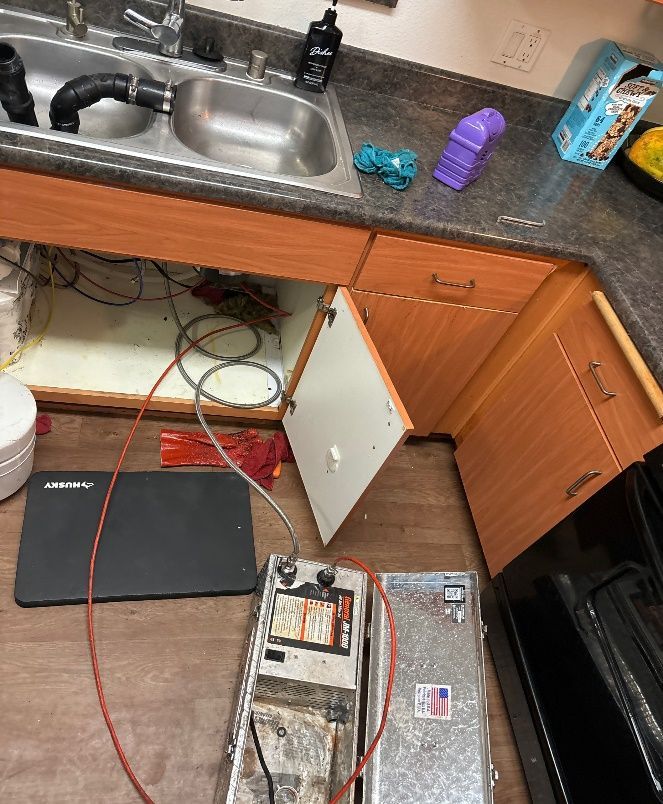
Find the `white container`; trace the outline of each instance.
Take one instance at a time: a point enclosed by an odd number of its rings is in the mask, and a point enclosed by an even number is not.
[[[36,432],[35,428],[37,411],[36,403],[32,394],[20,381],[3,371],[0,375],[0,500],[4,499],[20,489],[27,480],[32,470]]]
[[[0,364],[10,358],[28,338],[31,309],[35,298],[36,278],[39,273],[39,255],[33,244],[15,241],[9,242],[0,241]],[[15,268],[12,263],[19,264],[34,276],[34,280],[26,273]]]

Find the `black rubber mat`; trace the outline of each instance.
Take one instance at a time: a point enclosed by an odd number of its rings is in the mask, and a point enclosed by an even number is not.
[[[249,491],[246,482],[231,472],[121,472],[115,486],[100,543],[95,570],[94,600],[98,602],[125,600],[244,594],[254,591],[257,580]],[[86,602],[91,550],[111,472],[37,472],[30,478],[16,574],[15,599],[20,606],[43,606]]]

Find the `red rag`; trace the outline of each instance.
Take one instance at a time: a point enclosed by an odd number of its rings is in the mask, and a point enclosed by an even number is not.
[[[274,485],[273,471],[280,462],[294,462],[294,457],[287,438],[284,433],[277,431],[273,436],[261,444],[255,446],[247,456],[242,469],[262,486],[268,490],[272,490]]]
[[[51,432],[52,428],[52,421],[51,417],[47,414],[38,414],[36,418],[36,423],[35,427],[37,435],[43,435]]]
[[[226,293],[225,289],[214,286],[208,282],[205,282],[200,285],[193,288],[191,292],[192,296],[200,298],[207,303],[213,306],[220,304],[225,297]]]
[[[230,458],[262,486],[269,490],[273,490],[274,480],[273,473],[279,462],[294,462],[294,456],[285,434],[279,431],[269,438],[263,441],[256,430],[251,428],[237,433],[229,434],[214,434],[220,444],[228,453]],[[227,467],[206,433],[177,431],[163,429],[161,433],[161,467],[170,467],[188,465]]]
[[[205,432],[193,432],[162,429],[161,434],[161,467],[168,467],[190,465],[227,467],[226,463],[215,448]],[[219,443],[228,453],[232,460],[241,466],[246,456],[250,451],[253,445],[263,443],[256,429],[250,429],[230,434],[217,433],[216,437]]]

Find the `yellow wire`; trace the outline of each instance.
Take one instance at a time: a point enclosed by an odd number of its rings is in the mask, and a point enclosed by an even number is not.
[[[42,341],[48,330],[51,323],[55,302],[55,294],[54,273],[51,258],[51,249],[49,248],[47,252],[47,258],[50,275],[49,274],[51,289],[51,299],[50,306],[46,322],[41,332],[32,339],[21,346],[4,362],[0,366],[0,371],[4,371],[16,358],[20,354],[37,345]]]

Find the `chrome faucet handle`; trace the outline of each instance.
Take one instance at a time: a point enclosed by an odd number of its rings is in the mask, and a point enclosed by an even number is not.
[[[171,0],[163,20],[159,23],[150,19],[130,8],[126,9],[123,16],[126,21],[147,32],[159,42],[159,51],[164,55],[178,57],[182,52],[182,42],[185,7],[185,0]]]
[[[145,31],[151,33],[153,28],[160,24],[150,19],[128,7],[125,11],[123,16],[124,20]]]

